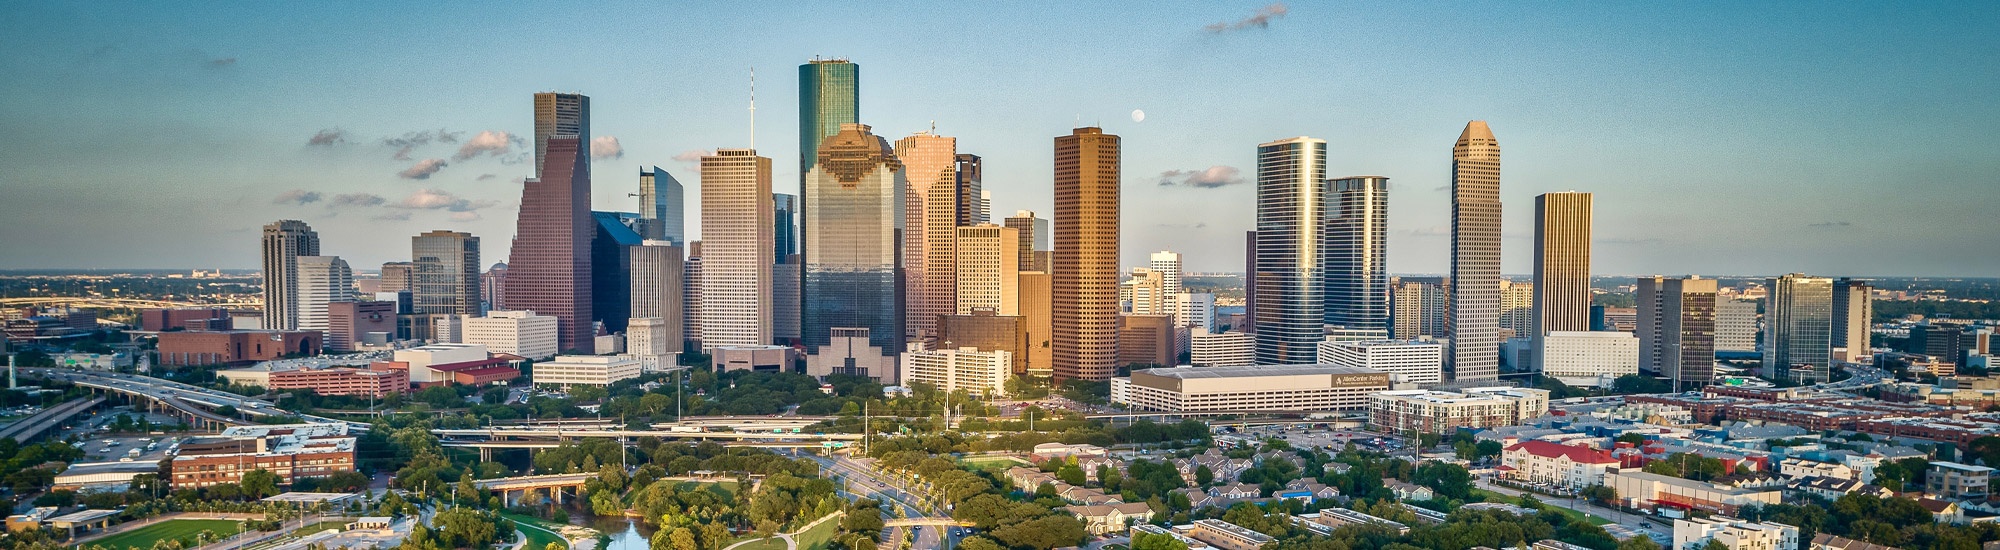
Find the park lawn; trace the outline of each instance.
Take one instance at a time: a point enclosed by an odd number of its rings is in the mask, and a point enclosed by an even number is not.
[[[522,550],[543,550],[551,543],[558,543],[561,548],[570,548],[569,543],[557,533],[544,526],[539,519],[512,513],[502,512],[500,515],[515,522],[520,530],[525,536],[527,543]]]
[[[101,545],[112,550],[126,550],[130,548],[148,550],[159,540],[180,540],[187,547],[194,548],[196,535],[204,530],[212,531],[220,537],[226,537],[237,533],[242,524],[235,520],[219,519],[174,519],[92,541],[90,545]]]
[[[799,534],[794,537],[800,550],[825,550],[834,537],[838,533],[841,522],[837,520],[830,520],[819,524],[808,530]]]
[[[1541,503],[1547,508],[1569,516],[1573,519],[1582,519],[1594,525],[1605,525],[1615,523],[1608,519],[1585,513],[1581,511],[1561,506],[1554,501],[1545,500]],[[1481,496],[1483,501],[1518,504],[1522,501],[1518,498],[1483,489],[1473,488],[1472,494]]]
[[[338,531],[345,530],[346,526],[348,522],[342,522],[330,521],[311,524],[293,531],[290,536],[301,537],[318,533],[329,529]]]
[[[737,547],[736,550],[787,550],[788,546],[782,539],[775,537],[754,540]]]

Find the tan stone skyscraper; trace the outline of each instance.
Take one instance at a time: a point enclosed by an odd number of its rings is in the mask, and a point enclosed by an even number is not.
[[[922,132],[898,140],[895,144],[895,156],[903,162],[907,182],[902,250],[907,337],[927,340],[934,336],[938,316],[956,313],[953,267],[956,261],[953,246],[956,240],[959,223],[956,187],[955,138]]]
[[[1019,230],[992,224],[981,224],[956,228],[957,235],[955,277],[956,285],[955,314],[968,315],[983,311],[1004,316],[1019,316],[1018,284],[1019,274],[1018,264]]]
[[[1057,383],[1073,379],[1097,381],[1108,380],[1115,374],[1119,271],[1120,139],[1095,127],[1084,127],[1055,139],[1054,166],[1053,272],[1051,281],[1053,334],[1053,376]]]
[[[1447,315],[1448,338],[1446,371],[1451,380],[1495,380],[1498,375],[1501,240],[1500,147],[1485,121],[1470,121],[1453,147],[1452,182],[1452,217],[1451,298]]]
[[[1572,191],[1538,195],[1535,200],[1535,252],[1533,298],[1534,326],[1531,334],[1536,370],[1540,371],[1545,334],[1551,331],[1589,331],[1591,243],[1592,235],[1592,194]]]
[[[768,345],[773,338],[773,325],[769,313],[772,301],[773,264],[770,255],[775,246],[771,159],[757,155],[754,149],[718,149],[714,155],[701,157],[701,219],[699,320],[701,344],[704,350],[719,346]]]

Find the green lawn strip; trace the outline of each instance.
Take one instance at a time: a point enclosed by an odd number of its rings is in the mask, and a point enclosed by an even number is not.
[[[131,547],[140,550],[150,550],[157,540],[181,540],[186,547],[194,548],[196,535],[204,530],[212,531],[219,537],[227,537],[238,532],[241,526],[237,520],[217,519],[174,519],[92,541],[89,545],[101,545],[112,550],[126,550]]]
[[[839,531],[840,520],[828,520],[794,537],[800,550],[824,550]]]
[[[500,515],[515,522],[525,536],[528,544],[522,550],[544,550],[550,542],[559,543],[562,548],[570,548],[569,542],[541,520],[537,518],[510,513],[502,512]]]
[[[308,525],[293,531],[290,535],[294,537],[303,537],[309,535],[318,533],[329,529],[339,531],[344,530],[348,522],[332,521],[328,521]]]
[[[1604,518],[1562,506],[1551,500],[1542,500],[1537,497],[1546,508],[1571,517],[1573,519],[1582,519],[1594,525],[1607,525],[1615,522]],[[1484,502],[1495,502],[1517,504],[1521,502],[1519,498],[1483,489],[1474,488],[1471,493],[1484,497]]]

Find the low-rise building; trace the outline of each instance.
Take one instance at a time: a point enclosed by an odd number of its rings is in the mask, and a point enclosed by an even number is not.
[[[157,461],[134,461],[132,462],[109,462],[74,464],[55,476],[51,490],[66,490],[78,492],[122,492],[129,488],[133,478],[141,474],[159,474],[161,464]]]
[[[1729,550],[1791,550],[1799,548],[1798,540],[1799,532],[1798,527],[1767,521],[1754,523],[1727,517],[1676,519],[1674,523],[1673,549],[1699,549],[1711,541],[1717,542]]]
[[[1240,331],[1219,333],[1210,333],[1206,329],[1192,329],[1190,340],[1190,364],[1200,367],[1243,366],[1254,364],[1255,337],[1249,333]]]
[[[1334,507],[1320,510],[1316,516],[1307,516],[1312,522],[1327,527],[1335,529],[1349,525],[1376,525],[1386,527],[1400,535],[1407,534],[1410,528],[1404,524],[1386,519],[1345,508]]]
[[[1459,393],[1427,390],[1401,390],[1380,392],[1371,396],[1372,404],[1369,408],[1371,427],[1386,433],[1421,433],[1438,434],[1461,428],[1485,428],[1517,425],[1526,420],[1541,416],[1548,411],[1549,394],[1547,390],[1505,387],[1467,388]]]
[[[1388,389],[1391,380],[1387,373],[1370,369],[1322,365],[1274,365],[1260,366],[1158,368],[1134,371],[1130,376],[1112,379],[1113,393],[1121,395],[1133,410],[1172,412],[1221,411],[1305,411],[1327,413],[1358,412],[1366,410],[1370,394]]]
[[[1146,503],[1121,503],[1117,504],[1083,505],[1064,506],[1064,511],[1069,512],[1083,522],[1087,533],[1093,535],[1104,535],[1126,531],[1135,523],[1145,523],[1150,521],[1153,515],[1151,508]]]
[[[1732,514],[1743,506],[1777,504],[1781,502],[1781,489],[1765,487],[1733,487],[1634,470],[1622,470],[1607,472],[1604,485],[1614,490],[1624,505],[1637,508],[1651,508],[1666,507],[1687,510],[1703,510],[1711,513]]]
[[[167,463],[170,482],[174,489],[209,487],[213,485],[240,483],[244,474],[261,469],[277,475],[281,484],[288,485],[298,478],[322,477],[355,470],[355,438],[347,435],[347,423],[324,423],[318,424],[262,425],[230,427],[215,437],[194,437],[181,442],[178,454]]]
[[[618,381],[639,377],[641,373],[641,363],[635,358],[616,356],[580,356],[562,355],[550,361],[535,364],[531,369],[533,384],[560,386],[566,388],[579,385],[607,386]]]
[[[944,391],[964,390],[973,395],[1004,395],[1006,391],[1005,383],[1013,372],[1013,354],[1007,350],[984,351],[969,347],[959,349],[904,352],[901,357],[901,381],[906,384],[922,382]]]
[[[266,389],[275,390],[300,390],[309,389],[320,395],[334,395],[379,398],[407,391],[410,386],[406,371],[383,371],[349,368],[330,368],[326,369],[301,369],[268,373]]]
[[[1990,467],[1970,465],[1953,462],[1931,462],[1925,480],[1925,491],[1934,497],[1957,500],[1985,500],[1991,492],[1989,486],[1994,469]]]
[[[1422,341],[1371,340],[1353,341],[1335,340],[1331,337],[1318,343],[1318,361],[1323,364],[1378,370],[1389,373],[1393,389],[1416,389],[1441,384],[1444,347],[1441,343]]]
[[[766,345],[764,346],[717,346],[711,349],[712,362],[716,370],[724,372],[742,370],[770,372],[790,371],[795,357],[795,349],[784,346]]]
[[[228,330],[224,331],[190,331],[162,332],[157,337],[159,366],[188,366],[226,364],[239,365],[284,358],[290,356],[304,356],[319,355],[324,337],[317,331]]]
[[[552,357],[559,353],[557,335],[559,321],[556,317],[539,315],[531,311],[491,311],[484,317],[462,316],[463,343],[484,345],[490,352],[509,354],[538,360]]]
[[[1805,550],[1899,550],[1898,548],[1844,538],[1825,533],[1820,533],[1815,535]]]
[[[1564,490],[1577,491],[1587,487],[1603,484],[1607,470],[1618,467],[1621,462],[1608,452],[1596,449],[1537,440],[1528,440],[1503,449],[1502,464],[1498,468],[1503,476],[1516,481],[1542,484]]]
[[[1540,363],[1543,374],[1557,379],[1568,385],[1579,386],[1611,387],[1614,380],[1621,376],[1639,373],[1639,338],[1632,333],[1609,331],[1551,331],[1544,335]]]
[[[1194,521],[1190,536],[1220,550],[1257,550],[1276,541],[1273,537],[1232,523],[1215,519],[1203,519]]]

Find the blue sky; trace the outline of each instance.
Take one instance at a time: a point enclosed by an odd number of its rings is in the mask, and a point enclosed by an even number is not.
[[[1449,148],[1467,119],[1489,120],[1502,145],[1506,272],[1530,271],[1532,196],[1559,189],[1596,192],[1596,273],[1992,276],[2000,272],[2000,231],[1992,230],[2000,182],[2000,100],[2000,3],[1291,3],[1262,26],[1240,23],[1273,9],[1269,2],[1155,2],[1122,4],[892,3],[739,6],[641,3],[7,3],[0,45],[0,268],[255,266],[257,227],[274,219],[301,218],[320,230],[324,249],[363,269],[408,256],[408,237],[435,228],[480,234],[487,263],[505,259],[526,163],[520,146],[457,156],[481,132],[531,136],[530,96],[540,90],[579,91],[593,96],[593,133],[618,138],[624,155],[596,161],[596,207],[631,211],[639,165],[662,165],[699,190],[687,152],[749,145],[748,70],[758,72],[757,140],[783,190],[796,182],[796,65],[816,55],[849,57],[862,66],[862,120],[890,139],[931,127],[958,137],[961,151],[982,154],[996,214],[1050,210],[1051,140],[1079,122],[1124,136],[1124,258],[1136,266],[1150,250],[1183,251],[1190,270],[1241,270],[1242,231],[1251,228],[1255,145],[1302,134],[1330,140],[1329,173],[1391,177],[1391,271],[1440,272],[1447,268]],[[1163,172],[1241,170],[1215,187],[1161,184]],[[403,161],[385,140],[441,130],[458,141],[414,146]],[[433,157],[445,164],[423,180],[398,175]],[[328,147],[307,144],[324,130],[343,137]]]

